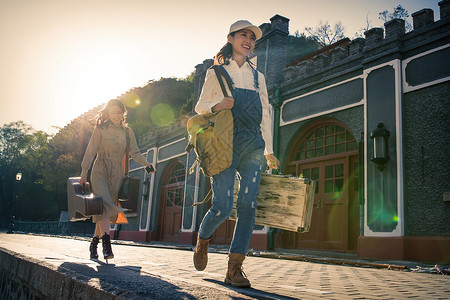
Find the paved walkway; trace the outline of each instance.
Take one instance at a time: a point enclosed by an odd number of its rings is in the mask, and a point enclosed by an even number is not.
[[[88,259],[88,250],[89,242],[85,239],[64,238],[22,234],[10,234],[0,233],[0,249],[24,258],[29,258],[38,263],[51,266],[56,270],[63,273],[69,271],[84,279],[85,283],[100,289],[109,290],[125,299],[405,299],[409,298],[426,299],[450,299],[450,276],[366,267],[360,267],[250,256],[244,261],[244,270],[252,284],[252,289],[231,288],[223,283],[227,262],[227,255],[220,253],[209,253],[209,266],[202,272],[195,271],[192,262],[192,251],[188,250],[133,245],[113,244],[115,258],[107,265],[104,260],[96,261]]]

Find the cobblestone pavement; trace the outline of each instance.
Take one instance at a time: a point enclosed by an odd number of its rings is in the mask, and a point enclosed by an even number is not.
[[[208,267],[202,272],[196,271],[192,263],[192,251],[164,248],[112,244],[115,257],[107,266],[103,260],[95,261],[88,259],[88,241],[84,239],[74,239],[18,234],[9,235],[0,233],[0,247],[55,266],[78,272],[90,278],[89,284],[101,286],[104,282],[130,292],[134,297],[143,298],[153,295],[151,290],[158,288],[157,284],[167,284],[181,292],[176,296],[182,299],[212,299],[207,295],[213,291],[218,292],[214,299],[405,299],[409,298],[426,299],[450,299],[450,276],[403,271],[316,263],[248,256],[244,263],[244,270],[252,284],[252,288],[248,289],[231,288],[223,283],[227,262],[227,255],[219,253],[210,253]],[[159,279],[150,284],[150,279]]]

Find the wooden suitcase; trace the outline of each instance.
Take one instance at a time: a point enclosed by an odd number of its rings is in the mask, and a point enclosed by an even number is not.
[[[275,175],[263,173],[261,178],[261,182],[259,192],[257,199],[258,204],[255,217],[255,224],[262,225],[285,230],[299,232],[307,232],[310,230],[311,218],[314,202],[315,182],[309,179],[282,175]],[[233,209],[229,219],[236,220],[236,203],[238,188],[238,179],[236,178],[234,190],[234,200]]]
[[[85,220],[89,218],[94,215],[102,214],[103,211],[102,198],[93,194],[92,194],[89,183],[86,184],[84,188],[79,184],[80,177],[69,177],[67,183],[68,212],[70,221],[80,221]]]

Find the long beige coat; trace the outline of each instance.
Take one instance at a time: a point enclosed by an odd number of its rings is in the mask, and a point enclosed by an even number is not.
[[[127,210],[118,207],[118,193],[124,173],[123,160],[126,148],[126,131],[125,126],[115,126],[110,123],[107,125],[103,125],[103,128],[95,127],[93,133],[86,150],[83,160],[81,164],[82,168],[81,176],[87,176],[88,171],[95,156],[97,154],[91,174],[91,181],[93,193],[103,198],[103,215],[93,216],[93,223],[103,219],[110,218],[111,223],[116,223],[118,214]],[[148,164],[147,160],[140,153],[133,131],[129,127],[130,147],[130,153],[132,158],[137,162],[143,165]]]

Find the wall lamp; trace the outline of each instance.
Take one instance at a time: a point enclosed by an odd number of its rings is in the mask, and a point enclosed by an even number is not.
[[[380,171],[383,171],[385,166],[389,159],[388,144],[389,137],[390,135],[390,131],[384,128],[384,123],[378,123],[377,128],[371,132],[370,137],[373,141],[373,158],[370,160],[375,163]]]
[[[145,175],[145,179],[143,183],[143,189],[142,193],[145,198],[143,199],[147,199],[148,195],[149,195],[149,191],[150,185],[149,176],[147,175]]]

